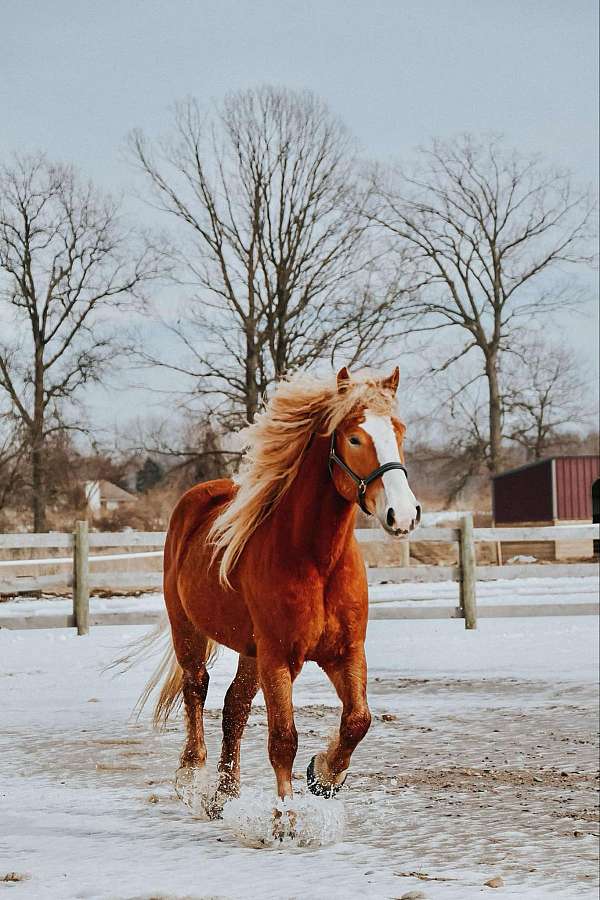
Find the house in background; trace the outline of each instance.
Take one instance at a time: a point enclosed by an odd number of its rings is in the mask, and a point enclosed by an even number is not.
[[[492,486],[493,519],[496,526],[589,524],[593,521],[593,493],[600,477],[600,456],[565,456],[546,459],[503,472],[493,477]],[[507,544],[505,554],[529,553],[540,559],[548,558],[549,550],[555,559],[592,556],[594,550],[592,541],[566,541],[555,542]]]
[[[84,487],[85,495],[88,508],[92,516],[100,515],[118,510],[128,505],[136,503],[138,498],[134,495],[124,490],[114,483],[104,480],[97,480],[85,482]]]

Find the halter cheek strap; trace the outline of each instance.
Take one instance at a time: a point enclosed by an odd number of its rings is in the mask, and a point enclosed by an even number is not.
[[[407,477],[407,469],[401,462],[388,462],[381,465],[366,476],[362,477],[353,471],[337,454],[335,450],[335,430],[331,436],[328,464],[329,472],[332,477],[333,473],[333,463],[337,464],[355,483],[358,489],[357,501],[364,513],[368,515],[372,515],[365,504],[365,497],[367,488],[370,483],[382,476],[388,471],[396,469],[403,471]]]

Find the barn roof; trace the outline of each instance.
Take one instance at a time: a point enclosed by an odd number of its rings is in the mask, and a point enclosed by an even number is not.
[[[554,460],[590,459],[595,460],[600,460],[600,456],[595,454],[585,454],[581,455],[570,455],[552,456],[516,467],[502,471],[491,476],[492,480],[498,479],[506,475],[511,475],[529,469],[544,465]]]
[[[109,500],[125,502],[126,501],[135,501],[137,498],[132,494],[113,483],[106,480],[101,480],[97,483],[99,484],[100,495],[103,500]]]

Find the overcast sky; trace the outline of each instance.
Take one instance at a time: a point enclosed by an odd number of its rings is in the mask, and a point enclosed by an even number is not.
[[[405,156],[431,136],[450,136],[461,131],[501,131],[515,145],[527,151],[540,151],[552,162],[570,167],[579,181],[597,183],[598,123],[597,0],[534,0],[528,3],[514,0],[430,0],[429,4],[399,0],[293,0],[221,0],[212,3],[201,0],[55,0],[46,4],[37,0],[3,1],[0,34],[0,156],[14,149],[45,149],[51,157],[73,162],[106,188],[127,190],[131,176],[122,155],[124,136],[135,125],[155,134],[167,125],[171,103],[190,94],[208,102],[231,90],[267,82],[311,89],[326,99],[356,135],[365,154],[383,159]],[[597,307],[590,305],[585,315],[565,317],[561,324],[592,374],[597,363]]]

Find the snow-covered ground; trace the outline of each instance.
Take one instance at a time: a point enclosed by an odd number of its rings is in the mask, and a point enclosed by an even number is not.
[[[316,849],[253,850],[243,845],[226,823],[199,821],[176,797],[172,781],[184,732],[179,720],[161,735],[151,731],[146,714],[131,722],[129,713],[155,662],[147,659],[125,675],[114,677],[101,671],[130,640],[144,633],[143,627],[102,627],[79,639],[71,630],[0,631],[0,895],[21,898],[262,898],[276,900],[315,898],[399,898],[415,890],[431,900],[465,900],[487,895],[516,898],[597,898],[596,857],[598,827],[596,815],[598,619],[589,616],[519,619],[482,619],[476,632],[467,632],[460,621],[371,621],[368,631],[369,699],[374,716],[372,729],[354,756],[346,788],[338,797],[347,821],[341,841]],[[305,791],[304,771],[312,754],[322,748],[338,720],[337,698],[321,671],[309,663],[295,685],[295,705],[300,744],[296,765],[298,792]],[[259,694],[243,744],[243,782],[248,791],[263,791],[268,814],[273,780],[267,758],[264,708]],[[211,673],[206,722],[211,766],[218,751],[221,702],[234,669],[234,655],[224,651]],[[106,608],[158,606],[161,597],[97,601]],[[593,586],[572,578],[565,593],[578,599]],[[0,606],[0,615],[14,607],[23,612],[24,601]],[[440,599],[440,585],[418,585]],[[505,884],[495,890],[484,883],[499,876]],[[38,609],[62,602],[30,601]],[[511,594],[516,583],[494,585]],[[24,880],[1,882],[11,872]]]

